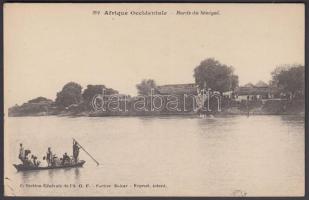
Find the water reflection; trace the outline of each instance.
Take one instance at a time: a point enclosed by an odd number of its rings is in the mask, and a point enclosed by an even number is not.
[[[38,170],[34,170],[32,171],[24,171],[16,172],[18,175],[22,177],[22,179],[23,183],[27,183],[31,180],[35,179],[38,176],[39,172]]]
[[[75,168],[74,171],[75,176],[75,180],[78,181],[80,176],[80,169],[79,168]]]
[[[304,116],[298,115],[284,115],[280,116],[280,118],[284,124],[285,123],[288,124],[292,126],[304,126]]]

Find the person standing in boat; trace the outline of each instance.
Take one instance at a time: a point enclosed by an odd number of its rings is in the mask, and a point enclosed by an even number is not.
[[[48,166],[52,166],[53,161],[53,157],[52,152],[50,147],[48,147],[48,152],[47,150],[46,158],[48,165]]]
[[[23,147],[22,143],[20,143],[19,156],[19,158],[23,163],[25,159],[25,151]]]
[[[78,161],[79,151],[80,148],[78,144],[74,139],[73,142],[73,158],[75,163],[79,162]]]

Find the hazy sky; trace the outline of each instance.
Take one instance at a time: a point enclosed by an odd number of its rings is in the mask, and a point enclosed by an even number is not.
[[[120,4],[116,5],[108,4],[30,4],[26,5],[15,4],[5,5],[4,24],[5,101],[8,106],[19,104],[35,97],[42,96],[53,99],[64,84],[70,81],[78,82],[85,88],[87,84],[102,84],[127,94],[136,94],[135,85],[144,78],[153,78],[158,84],[193,83],[193,69],[205,58],[213,57],[225,64],[234,66],[235,72],[239,77],[240,84],[262,80],[266,82],[270,80],[270,72],[279,64],[304,64],[304,8],[302,4],[180,4]],[[105,10],[118,11],[163,10],[169,13],[165,16],[109,16],[103,15]],[[176,15],[176,10],[185,11],[197,10],[220,11],[220,15],[210,16],[182,16]],[[93,15],[92,10],[100,10],[102,15]]]

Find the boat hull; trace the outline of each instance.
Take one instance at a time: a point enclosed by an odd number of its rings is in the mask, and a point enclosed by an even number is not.
[[[78,163],[74,164],[70,164],[59,166],[52,166],[42,167],[38,167],[26,166],[22,164],[13,164],[13,165],[17,170],[18,171],[24,171],[41,170],[56,169],[69,168],[73,168],[82,167],[84,165],[85,161],[83,160],[79,161]]]

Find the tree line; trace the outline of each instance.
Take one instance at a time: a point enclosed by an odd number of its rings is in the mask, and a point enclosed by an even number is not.
[[[229,91],[234,91],[239,85],[238,75],[234,74],[234,67],[224,64],[213,58],[209,58],[202,61],[199,65],[194,68],[193,75],[195,82],[200,89],[210,89],[221,93]],[[304,79],[305,70],[304,66],[300,65],[293,64],[289,65],[277,66],[271,73],[272,78],[270,81],[269,86],[277,89],[277,91],[281,93],[290,94],[293,99],[298,96],[303,97],[304,95],[305,77]],[[152,79],[143,79],[142,82],[136,85],[139,94],[144,95],[150,94],[150,89],[156,89],[156,82]]]
[[[234,72],[234,67],[224,64],[213,58],[209,58],[204,60],[197,66],[193,69],[193,75],[195,82],[200,89],[210,89],[222,93],[228,91],[232,91],[239,86],[238,76]],[[80,84],[73,82],[69,82],[63,86],[62,90],[57,93],[55,103],[59,108],[64,108],[74,104],[78,105],[83,104],[87,106],[90,106],[92,100],[95,95],[102,94],[103,89],[106,95],[120,94],[116,89],[108,88],[104,85],[89,85],[83,90]],[[304,95],[304,66],[300,65],[285,65],[276,67],[271,74],[273,79],[270,82],[270,86],[276,88],[281,92],[290,94],[293,97]],[[139,95],[150,95],[152,89],[156,92],[157,85],[154,79],[145,79],[136,85],[137,90]]]
[[[71,105],[78,105],[82,103],[87,106],[90,106],[90,104],[94,96],[98,94],[102,94],[103,89],[106,95],[120,94],[119,93],[118,91],[111,88],[108,88],[104,85],[87,85],[87,87],[83,92],[82,90],[82,86],[79,84],[74,82],[70,82],[66,84],[65,84],[60,92],[57,93],[55,103],[58,107],[63,108],[67,107]]]

